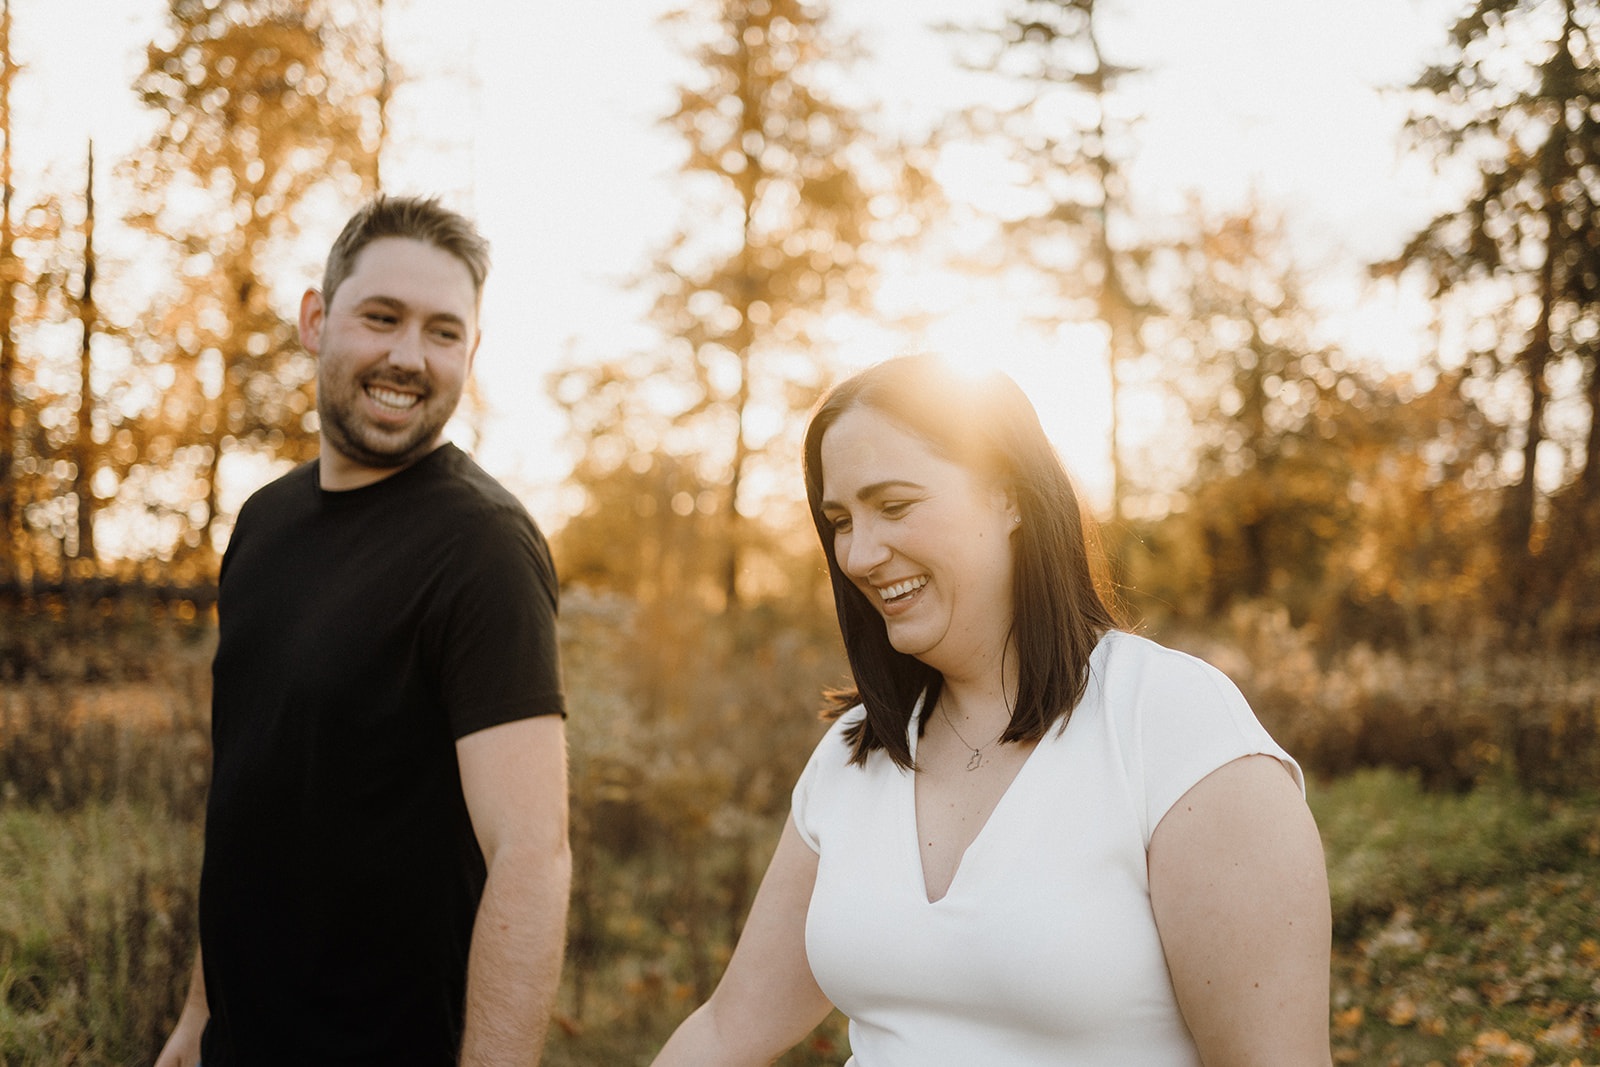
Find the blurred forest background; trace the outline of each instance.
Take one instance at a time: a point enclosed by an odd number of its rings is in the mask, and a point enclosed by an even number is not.
[[[933,257],[974,275],[1025,274],[1038,327],[1088,338],[1110,381],[1110,469],[1103,538],[1130,617],[1143,632],[1211,659],[1237,680],[1270,730],[1311,772],[1335,896],[1335,1060],[1383,1064],[1600,1063],[1600,425],[1600,0],[1472,0],[1437,28],[1437,48],[1403,93],[1410,115],[1400,147],[1446,174],[1463,194],[1369,273],[1372,288],[1410,284],[1429,295],[1430,354],[1402,372],[1344,352],[1319,317],[1281,209],[1161,211],[1138,201],[1128,181],[1140,118],[1124,91],[1137,69],[1101,48],[1117,0],[1015,0],[1003,19],[944,28],[964,64],[994,80],[998,95],[909,140],[839,92],[858,50],[820,1],[692,0],[661,24],[687,62],[664,128],[678,141],[685,223],[633,274],[655,343],[569,359],[547,382],[573,444],[572,513],[541,516],[557,552],[572,749],[575,885],[565,983],[548,1063],[639,1064],[716,981],[787,810],[789,787],[818,735],[821,691],[846,679],[824,573],[799,491],[797,440],[807,407],[839,372],[828,325],[839,315],[876,316],[875,283],[894,258]],[[195,941],[194,902],[209,762],[208,698],[217,564],[242,495],[316,450],[314,367],[271,297],[271,278],[306,246],[321,254],[343,215],[383,184],[399,70],[386,49],[384,0],[173,0],[131,90],[155,118],[148,144],[38,188],[13,180],[15,25],[46,0],[0,0],[0,1034],[3,1064],[130,1064],[150,1062],[180,1008]],[[981,247],[951,239],[959,212],[935,175],[951,146],[990,154],[1016,190]],[[97,182],[134,206],[117,220],[146,236],[139,262],[104,258],[96,243]],[[848,1053],[837,1018],[782,1062],[838,1065]],[[1130,429],[1128,411],[1158,411],[1159,433]]]

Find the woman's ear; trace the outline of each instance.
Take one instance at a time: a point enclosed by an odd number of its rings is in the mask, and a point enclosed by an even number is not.
[[[1021,524],[1022,518],[1017,494],[1014,488],[1010,486],[995,489],[991,498],[992,504],[995,508],[1005,514],[1010,524],[1009,528],[1013,531]]]

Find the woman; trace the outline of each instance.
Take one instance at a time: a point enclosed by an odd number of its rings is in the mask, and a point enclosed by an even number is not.
[[[804,475],[860,700],[819,743],[795,790],[793,809],[726,974],[711,999],[677,1029],[656,1065],[766,1065],[820,1022],[834,1004],[849,1016],[855,1067],[1034,1067],[1038,1065],[1326,1065],[1330,919],[1324,861],[1296,763],[1265,733],[1232,683],[1204,663],[1119,630],[1093,579],[1084,526],[1070,481],[1021,391],[1003,374],[970,381],[928,356],[892,360],[848,378],[823,399],[806,432]]]

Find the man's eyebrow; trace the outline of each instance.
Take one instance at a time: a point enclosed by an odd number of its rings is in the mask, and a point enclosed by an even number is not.
[[[406,310],[410,307],[406,302],[397,298],[380,294],[373,294],[363,298],[358,307],[370,304],[376,304],[395,310]],[[464,319],[452,312],[440,311],[429,315],[429,321],[440,321],[452,323],[464,328],[466,324]]]

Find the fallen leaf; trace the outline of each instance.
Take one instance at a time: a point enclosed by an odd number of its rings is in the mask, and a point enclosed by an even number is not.
[[[1389,1024],[1395,1026],[1409,1026],[1416,1020],[1418,1013],[1417,1005],[1410,996],[1400,995],[1390,1006],[1386,1014],[1386,1018]]]
[[[1535,1058],[1535,1050],[1525,1043],[1514,1040],[1503,1030],[1481,1032],[1474,1041],[1475,1047],[1485,1053],[1509,1059],[1517,1067],[1530,1067]]]
[[[1537,1034],[1536,1039],[1539,1043],[1565,1049],[1579,1049],[1583,1041],[1582,1027],[1578,1019],[1570,1018],[1562,1022],[1557,1023]]]

